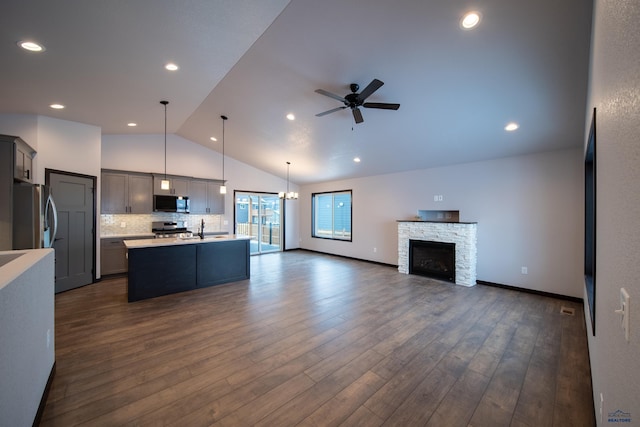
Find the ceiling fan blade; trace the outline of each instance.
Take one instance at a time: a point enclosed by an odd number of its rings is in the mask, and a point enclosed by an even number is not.
[[[371,83],[366,87],[361,92],[357,97],[359,102],[362,102],[377,90],[384,84],[383,82],[377,79],[373,79]]]
[[[354,108],[352,108],[353,115],[356,124],[364,122],[361,111],[356,107]]]
[[[347,103],[346,102],[345,98],[342,97],[329,92],[322,89],[316,89],[315,92],[337,100],[343,102]]]
[[[332,113],[343,109],[347,108],[346,106],[342,106],[320,113],[316,114],[316,117],[321,117]]]
[[[364,103],[362,106],[366,108],[389,109],[387,110],[398,110],[400,106],[400,104],[385,103]]]

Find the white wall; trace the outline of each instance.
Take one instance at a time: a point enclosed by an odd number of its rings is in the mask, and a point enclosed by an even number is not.
[[[303,248],[397,265],[397,219],[412,219],[418,209],[437,210],[459,210],[461,222],[478,222],[478,257],[477,276],[480,280],[582,298],[583,294],[582,263],[583,204],[582,151],[578,148],[453,166],[303,186],[300,202],[301,244]],[[353,189],[353,243],[311,238],[311,193]],[[443,195],[443,202],[433,202],[433,195]],[[521,275],[521,266],[528,266],[528,275]]]
[[[53,169],[96,177],[100,176],[100,159],[101,131],[99,127],[42,116],[38,117],[38,175],[44,178],[44,172],[45,168]]]
[[[104,135],[102,139],[102,168],[143,172],[164,173],[164,135]],[[212,179],[222,179],[222,158],[221,154],[176,135],[167,135],[167,174]],[[286,179],[269,174],[226,156],[225,161],[225,178],[228,192],[225,201],[225,220],[229,222],[226,230],[233,234],[234,190],[278,193],[286,187]],[[285,244],[287,249],[298,248],[298,217],[296,202],[288,202],[286,206],[286,215]],[[297,191],[297,186],[291,185],[292,190]]]
[[[640,265],[638,258],[640,251],[640,33],[636,27],[640,17],[640,1],[595,0],[594,11],[589,97],[587,116],[590,121],[592,107],[597,108],[596,131],[597,178],[596,243],[596,336],[592,335],[588,320],[589,342],[596,418],[599,418],[601,392],[604,399],[602,425],[615,425],[607,423],[607,414],[619,410],[631,413],[632,422],[625,425],[640,426]],[[620,317],[613,311],[619,307],[619,294],[621,286],[627,289],[631,297],[631,341],[626,343],[620,324]]]

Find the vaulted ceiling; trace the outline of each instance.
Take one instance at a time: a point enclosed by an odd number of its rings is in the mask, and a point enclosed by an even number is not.
[[[104,134],[163,133],[164,115],[160,100],[168,99],[168,131],[221,152],[221,113],[230,118],[225,125],[225,154],[267,172],[282,176],[291,161],[291,180],[299,184],[381,174],[580,146],[584,137],[592,2],[580,0],[497,1],[347,0],[195,0],[184,2],[169,0],[104,1],[68,0],[4,0],[0,6],[0,113],[44,115],[100,126]],[[356,124],[349,108],[316,118],[316,114],[342,105],[339,101],[314,92],[320,88],[343,97],[350,93],[349,84],[358,83],[362,89],[376,77],[385,84],[366,101],[401,103],[398,111],[360,108],[365,122]],[[460,20],[468,10],[478,11],[482,17],[476,29],[462,30]],[[16,42],[35,39],[47,49],[38,54],[21,50]],[[520,125],[513,133],[503,129],[511,121]],[[163,69],[170,61],[180,66],[176,72]],[[62,111],[48,108],[52,102],[66,105]],[[290,112],[297,117],[292,122],[285,117]]]

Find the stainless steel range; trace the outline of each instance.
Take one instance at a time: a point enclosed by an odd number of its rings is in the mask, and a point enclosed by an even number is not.
[[[184,221],[171,222],[155,221],[152,224],[152,231],[155,235],[155,238],[177,238],[192,237],[193,233],[187,229]]]

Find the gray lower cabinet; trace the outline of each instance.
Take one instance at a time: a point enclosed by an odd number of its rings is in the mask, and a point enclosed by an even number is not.
[[[193,214],[224,214],[224,195],[220,194],[220,188],[221,182],[219,181],[192,179],[189,184],[190,212]]]
[[[123,243],[123,238],[102,238],[100,247],[101,249],[101,275],[107,275],[127,272],[127,268],[126,249]]]
[[[101,251],[100,258],[101,274],[102,276],[114,274],[126,273],[128,269],[127,251],[123,241],[126,240],[147,239],[151,236],[133,236],[124,238],[120,237],[106,238],[100,238],[100,245]]]
[[[152,178],[150,174],[141,174],[111,171],[103,171],[101,175],[101,213],[106,214],[122,214],[126,213],[141,214],[146,214],[151,213],[153,209],[152,190]]]

